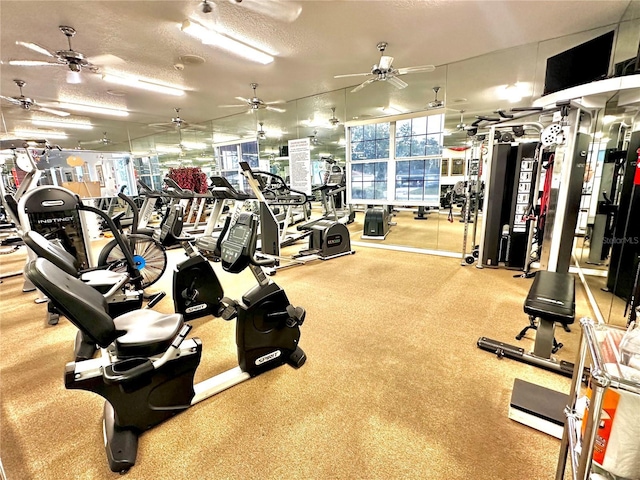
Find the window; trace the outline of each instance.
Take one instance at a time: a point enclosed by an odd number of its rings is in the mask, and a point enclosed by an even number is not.
[[[217,163],[220,169],[219,174],[227,179],[231,185],[238,189],[242,189],[241,184],[241,178],[239,163],[241,161],[245,161],[253,168],[259,168],[258,145],[256,141],[248,141],[250,142],[237,143],[215,147],[217,159]]]
[[[389,151],[390,123],[381,123],[377,124],[363,125],[351,127],[351,157],[352,161],[378,159],[385,159],[389,157]]]
[[[444,115],[434,115],[432,116],[415,118],[396,122],[396,157],[400,158],[405,157],[416,157],[436,155],[441,155],[442,149],[443,123],[444,119]]]
[[[258,151],[258,146],[257,142],[248,142],[240,144],[242,161],[247,162],[251,167],[256,169],[259,168]]]
[[[412,203],[416,205],[439,204],[440,177],[441,171],[444,115],[440,114],[374,124],[349,126],[350,142],[349,172],[350,200],[356,203],[376,203],[380,204],[397,203]],[[448,161],[444,169],[450,168]]]
[[[387,200],[387,162],[371,162],[369,163],[354,163],[351,167],[351,180],[352,198],[357,199]]]
[[[435,201],[439,198],[440,184],[439,180],[440,172],[440,159],[427,159],[423,160],[398,161],[396,164],[396,173],[395,196],[395,200],[415,200],[420,202],[429,201]]]

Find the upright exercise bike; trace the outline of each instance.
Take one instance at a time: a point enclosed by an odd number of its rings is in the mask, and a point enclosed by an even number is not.
[[[222,268],[235,274],[249,266],[259,284],[248,291],[239,302],[224,304],[227,318],[237,317],[236,338],[239,366],[195,385],[193,379],[202,355],[202,342],[196,338],[186,339],[191,327],[181,314],[163,314],[153,310],[141,309],[113,318],[109,315],[104,297],[91,287],[42,258],[29,263],[25,271],[30,280],[49,297],[70,321],[102,348],[102,355],[98,358],[66,364],[65,385],[67,389],[79,389],[93,392],[105,398],[103,421],[106,453],[111,471],[125,473],[135,464],[139,434],[199,402],[263,372],[287,363],[297,368],[305,364],[306,356],[299,346],[300,327],[305,317],[304,309],[290,304],[284,291],[265,276],[262,267],[272,261],[255,259],[258,220],[252,213],[241,214],[234,226],[227,221],[220,240]],[[177,293],[185,309],[198,305],[199,294],[196,282],[185,281],[188,287]]]

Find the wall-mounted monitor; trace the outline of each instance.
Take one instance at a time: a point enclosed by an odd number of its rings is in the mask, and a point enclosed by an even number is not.
[[[608,74],[611,59],[614,37],[614,30],[605,34],[547,59],[544,91],[544,95],[575,86],[606,78]]]

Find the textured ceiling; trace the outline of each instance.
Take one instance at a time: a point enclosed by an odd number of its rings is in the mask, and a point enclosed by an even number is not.
[[[203,17],[199,1],[0,1],[0,48],[1,72],[0,95],[18,96],[14,78],[26,80],[24,94],[53,109],[60,100],[127,108],[132,113],[125,122],[98,115],[90,115],[95,130],[71,134],[68,141],[57,141],[62,147],[73,148],[80,141],[98,140],[105,130],[114,145],[158,132],[148,124],[169,122],[178,106],[183,119],[193,124],[216,119],[213,129],[220,132],[250,134],[262,120],[266,129],[283,129],[293,138],[313,134],[315,127],[306,127],[301,120],[330,117],[332,105],[339,119],[381,115],[379,108],[393,103],[408,111],[422,110],[433,97],[433,86],[444,85],[440,98],[445,99],[455,121],[461,108],[473,111],[498,107],[492,86],[540,76],[539,52],[534,43],[616,24],[622,20],[638,18],[638,1],[447,1],[443,0],[365,1],[300,1],[301,14],[292,22],[278,15],[278,7],[291,7],[291,2],[252,0],[269,6],[269,16],[249,10],[250,0],[239,5],[227,0],[214,0],[214,12]],[[184,97],[174,97],[105,83],[98,74],[83,71],[81,84],[66,84],[66,67],[50,66],[29,67],[7,65],[8,60],[48,60],[42,55],[16,44],[16,40],[35,43],[52,50],[67,49],[66,39],[57,26],[72,25],[78,32],[72,40],[73,48],[88,57],[113,56],[123,60],[119,63],[107,62],[101,70],[125,72],[184,87],[188,91]],[[246,39],[276,56],[270,65],[255,64],[222,50],[204,45],[180,31],[178,24],[193,15],[215,23],[220,30]],[[377,82],[354,94],[342,89],[359,83],[360,78],[333,79],[334,75],[369,71],[380,55],[375,46],[381,40],[389,43],[386,54],[394,57],[395,68],[431,64],[441,67],[432,72],[402,76],[410,86],[400,91],[385,82]],[[258,83],[258,96],[265,101],[284,100],[287,113],[261,112],[259,117],[241,114],[243,109],[222,108],[218,105],[237,103],[236,96],[251,97],[250,82]],[[2,103],[3,132],[28,123],[32,113]],[[198,55],[206,60],[202,65],[185,64],[183,71],[174,68],[182,55]],[[481,55],[509,48],[486,63]],[[119,90],[124,96],[111,96],[107,90]],[[531,103],[534,91],[522,102]],[[167,135],[167,142],[175,142],[175,136]]]

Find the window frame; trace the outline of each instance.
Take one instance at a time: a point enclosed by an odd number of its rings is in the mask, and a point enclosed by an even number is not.
[[[347,152],[346,150],[347,195],[348,201],[353,204],[398,205],[427,206],[438,206],[442,178],[441,171],[444,146],[444,120],[445,108],[407,114],[374,118],[361,121],[345,122]],[[423,117],[427,118],[435,115],[442,115],[440,126],[442,131],[428,133],[428,126],[425,135],[439,135],[440,140],[439,145],[441,152],[437,155],[427,155],[403,157],[398,157],[396,150],[396,126],[399,121]],[[424,182],[423,187],[422,200],[396,199],[396,174],[398,163],[405,161],[424,161],[426,160],[438,160],[437,169],[437,189],[429,196],[437,197],[437,200],[424,200]],[[387,158],[365,159],[352,159],[352,127],[382,123],[389,123],[389,154]],[[386,198],[354,198],[352,186],[352,169],[355,164],[387,163]],[[426,172],[422,182],[426,180]]]

